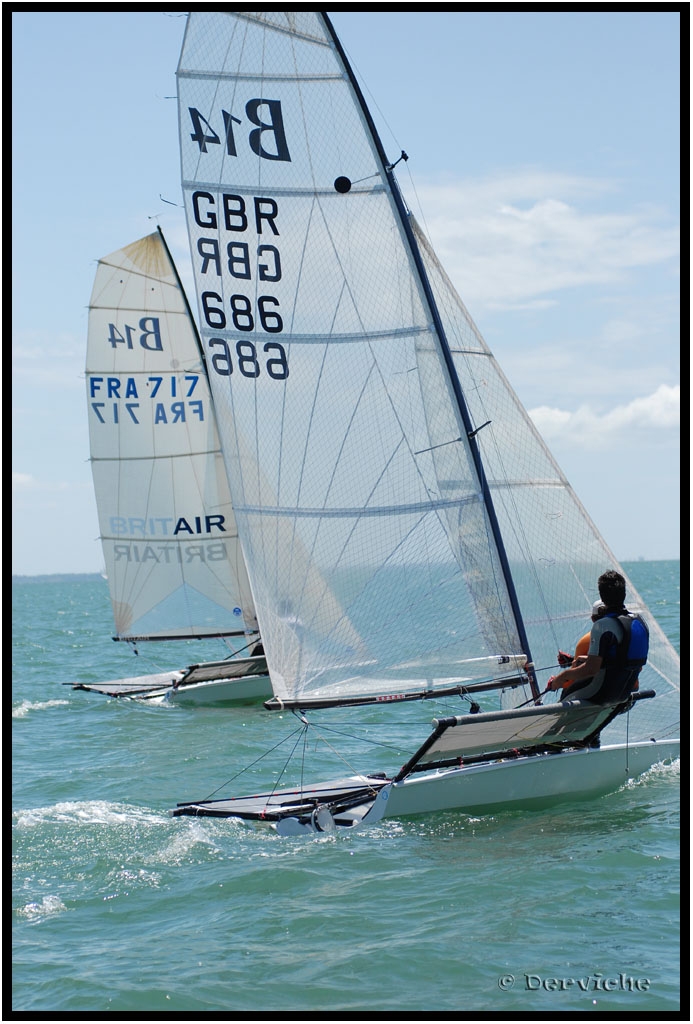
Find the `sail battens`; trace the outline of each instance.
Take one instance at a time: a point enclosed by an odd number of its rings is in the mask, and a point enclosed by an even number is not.
[[[240,72],[231,71],[214,72],[194,71],[183,68],[178,72],[180,80],[201,81],[211,79],[215,81],[232,82],[256,82],[263,85],[274,83],[308,84],[343,80],[344,76],[336,73],[314,74],[305,73],[295,76],[287,74],[277,74],[262,72],[244,74]]]
[[[316,184],[308,185],[303,187],[275,185],[272,189],[273,195],[280,196],[285,198],[294,197],[298,198],[325,197],[335,198],[335,190],[332,182],[321,187]],[[206,191],[217,192],[225,187],[221,181],[183,179],[182,184],[183,192],[197,193]],[[385,189],[381,181],[356,183],[350,190],[352,195],[373,196],[384,194]],[[233,195],[244,196],[254,196],[258,190],[258,185],[248,186],[233,183]]]
[[[157,306],[154,304],[148,305],[147,311],[148,315],[184,316],[182,312],[172,311],[164,302]],[[121,304],[118,308],[119,313],[137,313],[141,312],[141,306],[134,304],[128,306]],[[110,307],[107,305],[102,305],[98,303],[88,305],[88,311],[101,312],[108,312]]]
[[[240,504],[235,505],[237,514],[261,516],[329,519],[334,518],[359,518],[401,516],[432,512],[440,510],[458,508],[481,501],[482,497],[480,493],[452,499],[443,499],[405,504],[372,507],[364,506],[337,508],[311,508],[268,506],[248,506]]]
[[[533,479],[529,478],[524,480],[499,480],[489,479],[489,486],[495,490],[522,488],[557,488],[563,490],[565,486],[564,481],[559,479]]]
[[[211,449],[199,449],[195,451],[172,453],[160,456],[161,460],[165,459],[174,462],[179,459],[187,461],[198,457],[204,459],[210,456],[214,456],[218,455],[218,449],[209,448]],[[89,461],[96,463],[120,463],[122,459],[118,456],[110,455],[104,456],[91,456]],[[128,457],[128,462],[151,462],[153,457],[146,455],[139,456],[133,455]]]
[[[375,345],[386,342],[394,342],[424,335],[428,332],[426,327],[415,326],[403,327],[385,331],[365,331],[339,334],[335,333],[318,334],[314,333],[308,334],[292,333],[289,339],[284,339],[284,343],[291,346],[304,345],[343,345],[364,344]],[[213,330],[205,329],[204,335],[212,334],[216,337],[237,341],[239,337],[238,332],[227,328]],[[252,335],[248,334],[248,338],[258,338],[257,334]],[[415,370],[416,366],[412,366],[409,370]],[[409,372],[406,368],[403,372]]]

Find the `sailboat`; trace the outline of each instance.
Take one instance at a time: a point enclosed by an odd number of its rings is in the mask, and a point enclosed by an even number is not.
[[[136,646],[144,642],[218,638],[235,645],[228,657],[171,671],[95,683],[72,683],[72,687],[114,696],[192,704],[258,702],[272,695],[251,590],[241,551],[201,348],[187,299],[161,229],[99,260],[90,301],[86,373],[92,470],[102,544],[116,632],[114,639]]]
[[[315,710],[376,704],[392,733],[404,710],[454,698],[456,713],[439,715],[389,771],[360,766],[350,775],[319,783],[305,776],[303,755],[288,786],[236,797],[179,802],[171,814],[216,816],[271,823],[284,834],[362,827],[390,818],[454,809],[477,813],[597,796],[679,753],[679,658],[628,579],[628,603],[650,626],[650,650],[637,693],[611,705],[558,699],[545,691],[561,644],[584,631],[602,571],[621,569],[538,433],[450,281],[404,198],[343,48],[325,12],[189,12],[177,75],[182,181],[201,328],[223,453],[274,695],[264,706],[295,713],[307,735],[316,734]]]

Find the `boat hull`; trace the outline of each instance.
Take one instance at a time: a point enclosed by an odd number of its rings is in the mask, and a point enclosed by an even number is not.
[[[96,683],[72,683],[66,685],[112,697],[126,697],[159,704],[168,703],[196,706],[229,705],[265,701],[273,695],[264,655],[252,655],[247,657],[205,662],[189,666],[185,669],[149,675],[119,679]]]
[[[383,818],[402,817],[453,809],[473,813],[485,814],[504,809],[541,808],[570,800],[591,799],[616,789],[630,778],[635,778],[659,762],[671,762],[680,755],[680,740],[580,749],[468,766],[418,777],[411,777],[386,787],[378,796],[363,824]]]
[[[189,706],[211,706],[261,702],[272,697],[272,689],[268,675],[260,675],[196,683],[168,689],[165,694],[165,702]]]
[[[656,764],[671,762],[679,756],[680,740],[566,750],[555,754],[538,754],[434,772],[392,783],[376,776],[357,776],[316,785],[308,783],[297,790],[280,790],[255,796],[204,801],[177,805],[171,815],[230,817],[272,823],[280,834],[287,835],[369,827],[387,818],[401,818],[450,810],[482,815],[510,809],[539,809],[574,800],[589,800],[618,789],[624,782],[637,777]]]

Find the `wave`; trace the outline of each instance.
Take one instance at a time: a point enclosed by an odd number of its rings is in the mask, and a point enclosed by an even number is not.
[[[20,908],[16,911],[17,916],[25,918],[31,923],[38,923],[50,917],[53,917],[67,911],[67,907],[58,896],[51,895],[47,895],[39,902],[31,902]]]
[[[62,802],[46,807],[18,810],[14,812],[15,823],[18,828],[29,828],[48,823],[62,823],[111,825],[134,824],[155,827],[169,821],[169,817],[150,809],[137,807],[130,805],[96,800],[98,801]]]
[[[12,718],[23,718],[27,716],[30,711],[44,710],[51,707],[67,705],[71,702],[67,700],[61,699],[54,699],[54,700],[35,702],[24,700],[12,708]]]

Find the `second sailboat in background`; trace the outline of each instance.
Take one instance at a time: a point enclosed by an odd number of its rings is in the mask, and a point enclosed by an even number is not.
[[[148,642],[224,638],[236,645],[227,659],[191,665],[184,669],[94,683],[72,683],[77,688],[109,695],[192,704],[220,704],[264,700],[271,692],[252,595],[240,546],[201,347],[189,305],[161,230],[99,260],[90,304],[86,377],[92,467],[101,538],[116,630],[115,639],[135,645]]]

